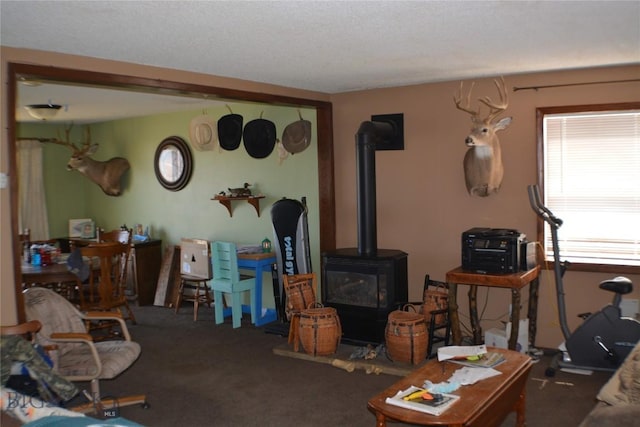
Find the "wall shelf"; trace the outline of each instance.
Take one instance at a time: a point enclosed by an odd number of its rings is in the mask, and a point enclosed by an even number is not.
[[[260,213],[259,200],[265,197],[261,195],[259,196],[234,197],[233,197],[218,195],[210,200],[217,200],[221,204],[226,207],[231,218],[233,215],[231,205],[231,201],[238,201],[245,200],[254,207],[257,213],[258,217],[260,217]]]

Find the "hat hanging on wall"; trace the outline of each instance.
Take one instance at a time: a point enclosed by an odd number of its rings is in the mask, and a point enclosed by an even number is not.
[[[278,155],[278,162],[281,166],[282,162],[287,159],[290,153],[285,149],[281,141],[277,141],[276,144],[276,151]]]
[[[275,147],[276,139],[276,128],[274,123],[268,120],[262,118],[262,112],[260,118],[249,122],[244,126],[243,139],[245,148],[250,156],[254,158],[261,159],[269,156]]]
[[[311,139],[311,122],[303,119],[299,109],[298,111],[300,119],[290,124],[284,129],[282,137],[282,144],[287,151],[292,154],[299,153],[306,149],[310,145]]]
[[[234,150],[238,148],[242,139],[243,129],[243,117],[238,114],[234,114],[229,106],[227,104],[230,114],[224,116],[219,119],[217,123],[218,137],[220,145],[224,150]]]
[[[202,115],[197,116],[190,121],[189,133],[192,146],[196,149],[202,151],[206,151],[213,150],[215,146],[218,137],[217,128],[212,117],[203,113]]]

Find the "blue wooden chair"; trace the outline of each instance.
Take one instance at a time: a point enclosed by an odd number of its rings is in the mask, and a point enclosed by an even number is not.
[[[242,305],[241,296],[243,292],[250,291],[250,299],[251,323],[255,323],[257,316],[257,310],[254,297],[256,282],[255,277],[247,278],[241,277],[238,268],[236,245],[229,242],[215,241],[211,243],[212,255],[213,278],[211,282],[211,286],[214,293],[215,316],[216,324],[220,324],[224,322],[224,318],[231,314],[232,320],[233,328],[237,328],[241,326],[242,310]],[[223,298],[223,293],[231,294],[231,308],[224,309]]]

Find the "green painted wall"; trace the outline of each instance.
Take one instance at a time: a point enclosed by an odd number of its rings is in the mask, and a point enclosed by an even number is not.
[[[315,270],[319,271],[320,263],[319,240],[319,210],[316,123],[315,110],[300,109],[303,118],[312,121],[312,141],[309,148],[280,162],[275,149],[266,159],[255,159],[249,156],[242,144],[237,150],[227,151],[217,147],[212,151],[197,151],[189,141],[189,122],[203,111],[193,111],[124,119],[91,125],[92,142],[99,143],[100,147],[93,159],[106,160],[115,156],[126,157],[132,166],[123,179],[123,194],[119,197],[106,196],[99,187],[76,171],[70,172],[65,169],[71,151],[61,146],[52,144],[45,145],[45,175],[51,237],[68,235],[68,218],[93,218],[99,227],[109,230],[124,224],[130,227],[137,222],[150,226],[152,237],[162,239],[163,246],[179,244],[181,237],[233,241],[239,244],[258,244],[266,237],[274,241],[270,215],[271,204],[283,197],[307,200],[312,263]],[[168,136],[178,136],[187,141],[192,151],[194,168],[191,180],[183,190],[176,192],[166,190],[156,180],[153,161],[157,146]],[[296,108],[252,104],[233,104],[232,112],[243,115],[245,123],[261,116],[275,123],[279,139],[286,125],[300,118]],[[253,194],[263,193],[266,197],[260,201],[260,218],[252,206],[243,201],[233,202],[231,218],[225,207],[211,199],[218,193],[229,188],[242,186],[244,182],[252,183]],[[64,135],[62,125],[34,124],[23,124],[18,127],[19,136],[54,137],[58,134]],[[72,131],[72,141],[78,144],[82,139],[84,127],[77,124]],[[216,120],[229,112],[226,107],[205,110]],[[264,290],[265,299],[272,298],[268,280],[269,290]]]

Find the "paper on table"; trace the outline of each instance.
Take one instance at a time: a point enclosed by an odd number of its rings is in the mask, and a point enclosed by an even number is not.
[[[440,361],[457,358],[464,358],[474,356],[479,356],[487,353],[486,345],[477,345],[475,346],[445,346],[438,348],[438,360]]]
[[[470,367],[476,367],[491,368],[496,366],[506,361],[506,359],[501,353],[495,352],[489,352],[479,357],[450,359],[446,361],[448,362]]]
[[[448,381],[451,383],[458,383],[462,385],[470,385],[475,383],[481,380],[495,376],[501,374],[501,372],[491,368],[464,367],[457,370],[453,373],[451,377]]]

